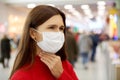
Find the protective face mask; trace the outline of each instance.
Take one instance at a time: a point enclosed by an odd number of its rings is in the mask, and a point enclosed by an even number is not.
[[[43,40],[38,42],[37,43],[37,44],[43,51],[51,53],[55,53],[59,51],[62,47],[64,43],[65,39],[64,38],[64,33],[60,32],[39,32],[39,34],[42,34]],[[37,30],[37,32],[38,32],[38,31]]]

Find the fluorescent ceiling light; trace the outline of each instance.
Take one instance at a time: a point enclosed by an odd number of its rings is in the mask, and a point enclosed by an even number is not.
[[[81,5],[81,9],[89,9],[89,5]]]
[[[35,4],[29,4],[28,3],[27,8],[33,8],[37,5]]]
[[[53,4],[46,4],[53,7],[55,7],[55,5]]]
[[[99,1],[98,0],[97,5],[106,5],[105,1]]]
[[[65,5],[64,8],[67,9],[72,9],[74,7],[71,5]]]

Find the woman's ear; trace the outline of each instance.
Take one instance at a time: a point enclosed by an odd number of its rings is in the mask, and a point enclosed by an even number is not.
[[[36,33],[31,27],[29,32],[31,37],[31,38],[35,40],[36,38]]]
[[[29,32],[32,39],[36,41],[42,41],[43,40],[42,35],[37,33],[33,28],[32,29],[31,27]]]

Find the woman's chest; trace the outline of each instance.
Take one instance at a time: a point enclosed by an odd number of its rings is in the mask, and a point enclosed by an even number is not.
[[[40,65],[34,65],[33,68],[28,72],[32,74],[29,76],[33,79],[30,80],[57,80],[55,78],[51,73],[48,67],[47,66],[42,64],[43,65],[38,64]]]

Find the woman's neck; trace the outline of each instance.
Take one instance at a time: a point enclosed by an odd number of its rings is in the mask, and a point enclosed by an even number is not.
[[[36,55],[37,55],[41,54],[39,53],[43,51],[37,46],[37,50]]]

